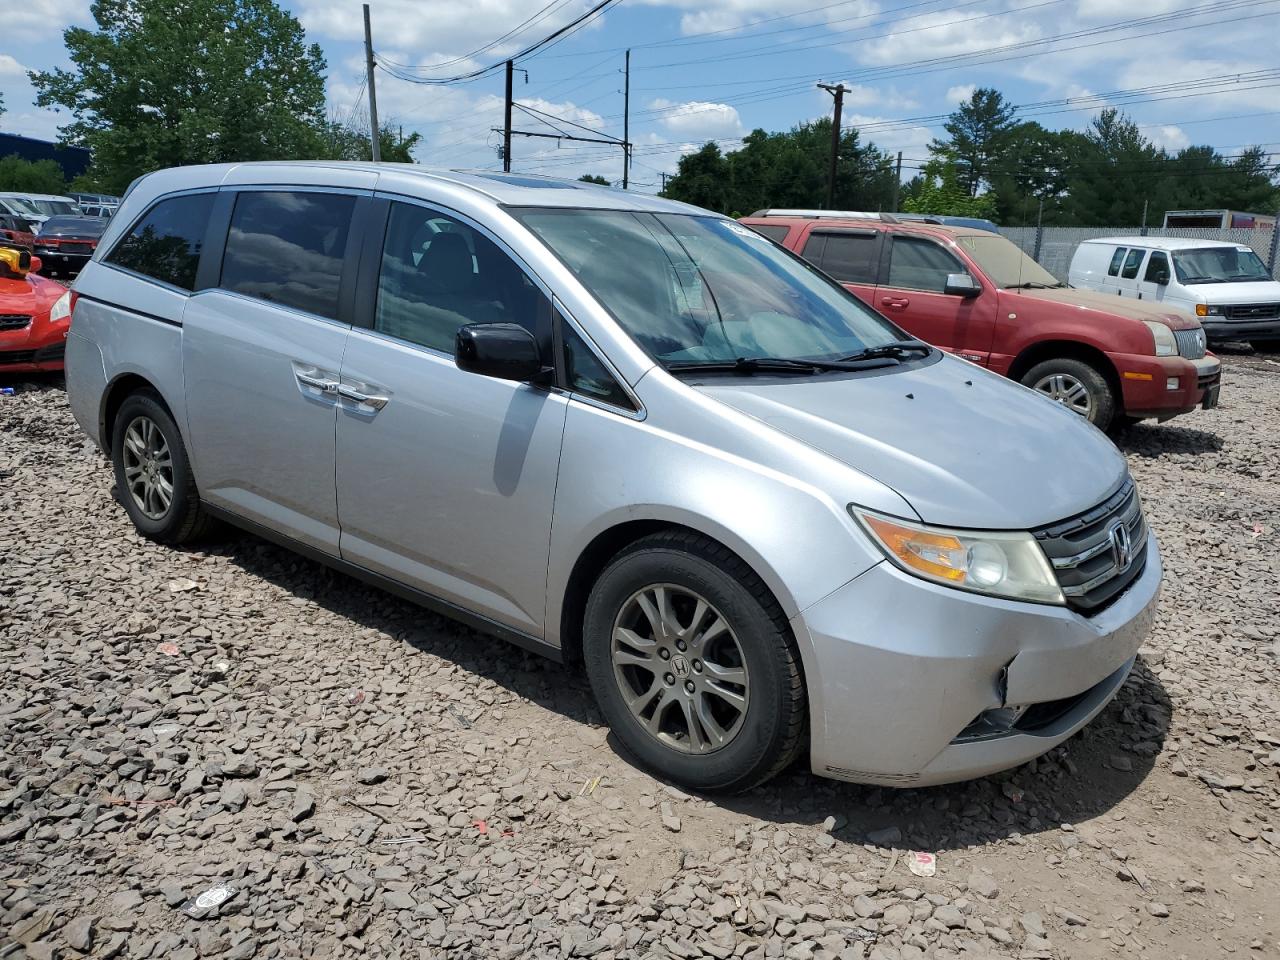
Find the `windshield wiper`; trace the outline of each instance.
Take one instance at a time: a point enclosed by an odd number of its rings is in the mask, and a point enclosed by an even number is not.
[[[1019,283],[1005,286],[1004,289],[1057,289],[1064,288],[1068,285],[1060,282],[1052,284],[1030,281],[1025,281]]]
[[[869,356],[857,355],[852,360],[879,360],[872,364],[838,361],[769,357],[755,358],[740,358],[730,361],[702,361],[669,363],[666,368],[672,372],[723,372],[745,374],[782,372],[780,373],[814,374],[825,371],[842,371],[859,370],[883,366],[896,365],[897,361],[890,354]]]
[[[904,340],[867,348],[854,354],[839,359],[841,363],[848,363],[883,358],[900,358],[911,353],[930,354],[933,349],[930,345],[918,340]]]
[[[1218,283],[1225,282],[1224,278],[1205,276],[1184,277],[1182,281],[1184,284],[1199,283]]]

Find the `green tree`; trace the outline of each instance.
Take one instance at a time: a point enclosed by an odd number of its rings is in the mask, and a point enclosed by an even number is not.
[[[972,196],[976,196],[983,185],[991,180],[992,169],[1003,156],[1016,123],[1016,110],[997,89],[984,87],[975,90],[968,100],[951,113],[944,125],[949,140],[932,140],[928,148],[933,156],[955,164],[960,185]]]
[[[577,179],[581,182],[584,182],[608,186],[610,185],[610,181],[603,177],[603,176],[591,174],[584,174]]]
[[[1141,224],[1145,202],[1149,219],[1177,203],[1178,183],[1166,152],[1147,139],[1132,120],[1114,108],[1108,108],[1095,118],[1081,140],[1068,172],[1068,195],[1064,204],[1070,222],[1088,226],[1128,226]]]
[[[901,205],[906,212],[934,214],[944,216],[959,216],[991,219],[997,216],[997,204],[995,196],[989,193],[974,197],[960,182],[959,172],[955,164],[935,160],[926,163],[919,178],[912,185],[908,195]]]
[[[699,150],[681,157],[677,174],[669,178],[661,195],[698,206],[719,211],[727,210],[728,195],[728,164],[724,155],[714,142],[708,142]]]
[[[67,189],[62,168],[52,160],[43,160],[30,162],[14,154],[0,158],[0,191],[27,193],[61,194]]]
[[[324,122],[324,59],[318,45],[307,45],[299,21],[270,0],[96,0],[90,7],[97,29],[71,27],[63,35],[73,68],[29,73],[40,107],[58,106],[70,111],[74,120],[60,130],[61,140],[93,150],[93,177],[113,191],[122,191],[135,176],[158,168],[181,164],[315,156]]]
[[[370,161],[372,157],[370,134],[330,119],[325,125],[319,136],[319,147],[315,155],[321,159]],[[381,125],[379,133],[380,161],[387,162],[414,163],[412,151],[422,140],[421,133],[411,132],[407,137],[402,136],[393,120]]]

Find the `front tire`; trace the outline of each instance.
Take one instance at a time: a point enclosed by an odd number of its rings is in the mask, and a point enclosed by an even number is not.
[[[1263,340],[1259,341],[1250,341],[1251,346],[1255,352],[1263,354],[1272,354],[1280,352],[1280,340]]]
[[[585,610],[583,648],[586,673],[608,724],[628,750],[654,771],[682,785],[700,791],[742,791],[770,779],[793,761],[802,743],[807,705],[798,652],[783,612],[758,576],[726,548],[691,532],[671,531],[643,539],[616,556],[594,585]]]
[[[1087,419],[1101,430],[1109,429],[1117,412],[1116,396],[1103,374],[1093,366],[1083,361],[1065,357],[1043,361],[1026,372],[1021,379],[1022,383]]]
[[[138,531],[148,538],[164,544],[177,545],[198,538],[206,532],[211,522],[201,505],[184,443],[175,422],[158,397],[149,391],[131,394],[124,400],[114,421],[112,439],[112,458],[118,496]]]

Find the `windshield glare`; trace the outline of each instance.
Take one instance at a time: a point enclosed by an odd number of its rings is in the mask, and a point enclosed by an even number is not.
[[[1268,281],[1272,279],[1261,260],[1252,249],[1232,247],[1211,247],[1174,252],[1172,256],[1178,280],[1183,283]]]
[[[1029,283],[1039,286],[1057,287],[1061,285],[1059,281],[1009,240],[1001,236],[988,234],[980,236],[968,235],[957,236],[956,241],[978,264],[991,280],[1002,289]]]
[[[708,216],[566,209],[522,209],[510,211],[559,257],[640,346],[663,365],[732,361],[742,358],[793,358],[834,360],[901,339],[903,333],[822,274],[753,231],[733,221]]]

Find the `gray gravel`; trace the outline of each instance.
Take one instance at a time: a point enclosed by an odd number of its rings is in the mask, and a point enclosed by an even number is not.
[[[631,767],[606,734],[582,678],[254,539],[232,533],[197,550],[173,551],[139,539],[111,498],[108,467],[75,428],[58,384],[23,385],[0,408],[0,957],[415,957],[780,958],[1162,957],[1280,956],[1280,704],[1276,684],[1280,624],[1280,363],[1257,357],[1228,357],[1221,409],[1133,430],[1122,439],[1168,564],[1162,613],[1138,669],[1106,713],[1069,744],[1013,772],[964,785],[898,792],[825,782],[798,769],[739,798],[694,798]],[[907,852],[936,853],[936,876],[913,875]]]

